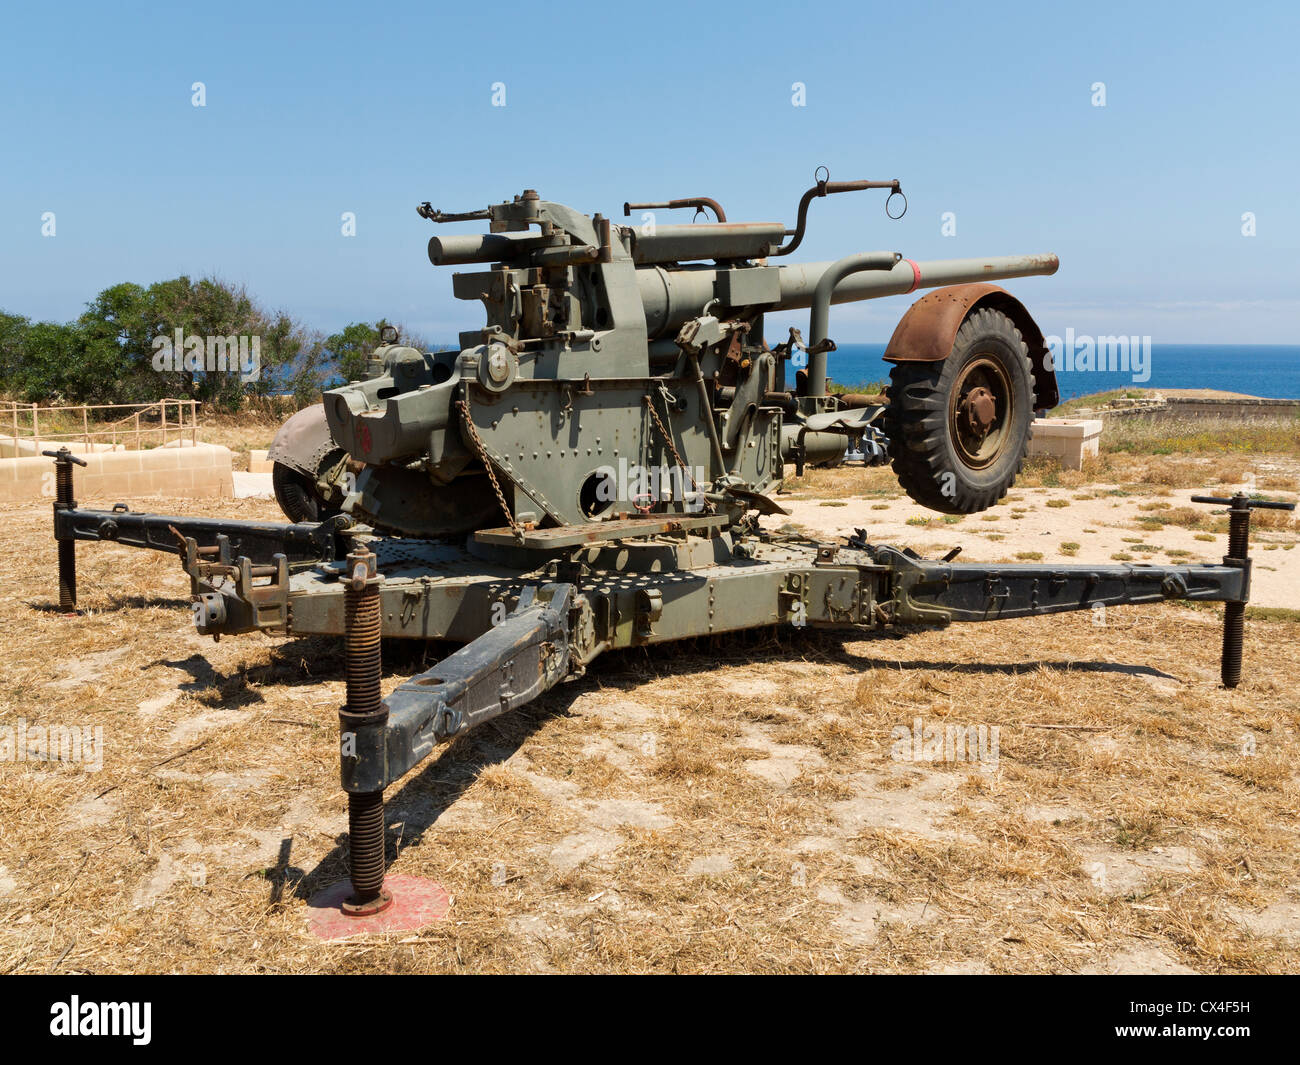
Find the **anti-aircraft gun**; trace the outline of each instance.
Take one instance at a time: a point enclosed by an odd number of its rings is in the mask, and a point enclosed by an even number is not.
[[[1057,385],[1042,335],[1022,303],[991,281],[1056,272],[1054,254],[914,263],[893,251],[866,252],[828,263],[783,264],[802,242],[815,198],[875,188],[902,196],[898,181],[833,182],[821,175],[800,201],[796,224],[733,222],[707,197],[623,206],[625,211],[694,208],[716,217],[705,223],[621,225],[541,198],[533,190],[482,210],[449,214],[422,203],[418,214],[436,223],[485,222],[487,233],[434,235],[427,248],[433,265],[472,268],[452,275],[453,295],[485,306],[485,327],[462,334],[458,350],[423,352],[386,333],[365,374],[288,421],[271,447],[276,494],[291,524],[214,520],[79,509],[72,497],[72,455],[60,451],[55,516],[62,606],[75,608],[75,540],[105,540],[180,553],[191,582],[197,630],[210,635],[250,632],[347,635],[348,701],[342,712],[341,772],[350,807],[353,914],[383,908],[383,792],[442,743],[539,695],[609,650],[769,625],[879,628],[1001,619],[1171,599],[1225,601],[1223,683],[1239,683],[1244,609],[1249,591],[1248,527],[1253,506],[1290,507],[1244,497],[1200,500],[1229,506],[1232,530],[1223,564],[1071,566],[962,564],[870,542],[864,529],[841,544],[771,531],[761,518],[785,511],[771,495],[789,467],[840,463],[851,445],[870,463],[890,463],[910,497],[939,512],[970,513],[993,506],[1013,483],[1026,453],[1034,411],[1057,404]],[[885,351],[891,381],[885,397],[831,394],[827,378],[831,305],[928,289],[902,317]],[[380,637],[454,641],[465,646],[380,700]],[[769,344],[766,313],[808,309],[809,329]]]
[[[323,407],[309,409],[288,424],[272,449],[282,504],[291,518],[311,518],[333,504],[378,529],[417,537],[465,533],[502,519],[514,527],[583,525],[624,511],[679,512],[705,503],[736,517],[782,479],[784,467],[838,462],[850,443],[872,463],[891,461],[907,493],[926,506],[955,514],[981,510],[995,503],[1013,482],[1027,449],[1033,411],[1057,403],[1055,379],[1039,329],[1021,303],[989,280],[1053,273],[1057,257],[1041,255],[915,263],[894,252],[871,252],[832,262],[788,266],[777,263],[802,243],[813,198],[877,187],[901,196],[898,182],[820,180],[801,199],[797,224],[729,222],[712,200],[625,205],[625,213],[644,208],[712,205],[720,220],[706,224],[620,226],[541,199],[533,190],[485,210],[451,215],[422,204],[420,214],[436,222],[487,221],[487,234],[432,237],[427,254],[435,266],[490,266],[452,275],[454,296],[484,303],[487,325],[460,337],[460,350],[430,353],[391,343],[375,351],[372,376],[326,394]],[[827,391],[828,319],[831,304],[940,287],[909,309],[885,352],[891,367],[890,403]],[[764,334],[765,313],[811,308],[808,341],[797,331],[771,348]],[[626,498],[627,468],[661,489]],[[344,489],[344,454],[365,465],[351,492]]]

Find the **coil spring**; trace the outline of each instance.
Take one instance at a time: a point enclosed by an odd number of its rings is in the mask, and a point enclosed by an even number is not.
[[[369,715],[381,712],[380,686],[381,668],[381,599],[378,587],[372,582],[358,589],[348,585],[344,592],[346,627],[345,641],[347,708],[351,715]],[[382,896],[385,868],[383,791],[348,794],[349,834],[349,871],[353,889],[350,906],[364,908]],[[352,565],[365,565],[369,573],[374,558],[362,555],[348,557]]]

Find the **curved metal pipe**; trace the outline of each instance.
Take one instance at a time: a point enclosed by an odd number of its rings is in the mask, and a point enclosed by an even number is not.
[[[692,207],[698,209],[707,208],[713,211],[717,222],[722,223],[727,221],[725,212],[721,206],[715,199],[708,197],[690,197],[664,201],[640,203],[625,202],[623,206],[624,210],[624,216],[629,216],[633,210],[650,209],[674,209]]]
[[[797,214],[796,230],[786,232],[792,239],[770,253],[772,257],[790,254],[800,246],[805,235],[808,209],[813,199],[832,194],[881,188],[888,188],[893,193],[901,193],[900,182],[896,179],[889,181],[873,181],[867,180],[844,182],[832,182],[823,179],[805,192],[800,201]]]
[[[876,270],[891,270],[902,258],[901,253],[877,251],[854,254],[831,263],[821,275],[814,290],[810,317],[808,382],[806,395],[813,397],[825,396],[826,389],[827,348],[816,349],[827,339],[830,304],[834,290],[841,280],[854,273]]]

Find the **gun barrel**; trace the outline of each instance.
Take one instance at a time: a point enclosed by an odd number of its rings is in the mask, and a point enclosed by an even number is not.
[[[834,304],[911,292],[915,289],[1027,276],[1055,274],[1060,260],[1053,254],[1030,255],[940,260],[917,263],[904,259],[888,271],[855,274],[845,278],[836,288],[831,298]],[[810,307],[817,283],[831,263],[783,265],[781,281],[782,300],[778,309],[785,310]]]
[[[836,304],[908,293],[920,289],[955,284],[1054,274],[1060,265],[1055,254],[1028,255],[925,261],[902,260],[890,270],[876,270],[848,275],[834,287],[830,303]],[[703,266],[673,269],[651,266],[638,269],[637,274],[650,340],[667,335],[701,312],[706,303],[718,295],[719,268]],[[766,311],[794,310],[811,307],[818,283],[833,262],[818,262],[765,268],[779,270],[780,301],[761,308]]]

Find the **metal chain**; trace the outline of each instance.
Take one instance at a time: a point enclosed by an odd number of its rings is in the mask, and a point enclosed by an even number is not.
[[[496,474],[494,464],[472,420],[468,397],[457,401],[457,406],[463,418],[471,442],[488,475],[495,495],[509,526],[516,536],[522,539],[524,532],[523,528],[516,520],[508,504]],[[657,412],[651,394],[643,397],[656,428],[665,442],[676,465],[690,481],[692,489],[703,495],[702,490],[678,451],[673,439]],[[715,510],[712,502],[705,498],[704,507],[706,513],[712,514]]]
[[[652,394],[647,394],[643,398],[653,421],[658,431],[665,442],[677,466],[690,481],[693,489],[703,497],[703,493],[678,451],[672,437],[669,433],[659,416],[655,407]],[[714,507],[711,501],[705,498],[704,503],[705,512],[711,515],[714,511]]]
[[[498,501],[509,526],[517,538],[522,539],[524,534],[523,528],[516,520],[508,504],[495,472],[494,465],[472,419],[467,394],[465,398],[457,401],[457,405],[463,417],[471,442],[485,468]]]

